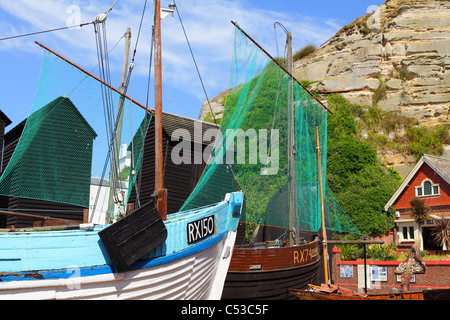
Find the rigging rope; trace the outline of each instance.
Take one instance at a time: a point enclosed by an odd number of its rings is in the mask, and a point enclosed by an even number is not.
[[[210,103],[210,101],[205,88],[197,63],[186,32],[179,11],[178,7],[175,0],[174,0],[174,4],[180,21],[181,26],[187,42],[193,61],[203,89],[209,108],[215,124],[218,124]],[[227,162],[227,166],[232,174],[233,178],[238,190],[241,191],[241,189],[237,180],[233,169],[229,161],[225,161]],[[225,156],[227,160],[227,155],[225,152]]]
[[[113,97],[111,90],[105,85],[101,85],[101,89],[104,112],[107,141],[109,142],[107,159],[106,160],[104,170],[102,174],[102,181],[104,176],[107,162],[110,160],[110,187],[111,195],[114,195],[114,201],[116,203],[115,198],[119,193],[115,191],[118,188],[117,183],[119,176],[119,155],[116,144],[117,129],[121,130],[122,125],[121,120],[122,116],[118,114],[117,117],[115,115]],[[108,14],[112,9],[118,0],[116,0],[112,6],[104,13],[97,15],[94,25],[100,78],[106,84],[111,85],[111,76],[109,62],[109,55],[107,43],[107,39],[106,26],[105,22]],[[112,206],[112,201],[107,209],[114,213]],[[122,89],[122,95],[126,94],[126,87]]]
[[[188,38],[179,12],[179,10],[175,0],[174,1],[174,3],[176,7],[177,14],[179,18],[181,26],[187,42],[192,58],[198,74],[201,84],[207,100],[210,110],[212,117],[213,115],[214,123],[217,124],[217,121],[213,112],[207,93],[197,64],[194,55]]]
[[[4,38],[0,38],[0,41],[9,40],[23,37],[35,35],[52,32],[68,29],[75,28],[83,27],[87,25],[93,24],[96,22],[87,22],[89,23],[84,23],[82,24],[69,26],[52,29],[35,32],[24,34],[6,37]]]

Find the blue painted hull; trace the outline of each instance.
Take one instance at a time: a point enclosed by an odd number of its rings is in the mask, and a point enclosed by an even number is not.
[[[204,269],[209,271],[211,285],[215,282],[215,288],[207,288],[211,294],[205,298],[220,298],[217,293],[222,291],[224,278],[221,285],[214,273],[220,272],[226,274],[219,265],[224,259],[227,270],[231,256],[231,252],[234,242],[232,234],[236,229],[239,218],[242,202],[243,193],[232,193],[226,201],[194,210],[169,215],[169,219],[164,221],[167,231],[167,240],[124,272],[125,276],[116,273],[98,235],[106,226],[96,226],[87,230],[74,230],[0,233],[0,298],[21,298],[20,293],[30,294],[26,288],[34,288],[35,294],[30,297],[37,298],[48,298],[45,294],[41,294],[36,288],[42,286],[51,291],[47,285],[60,287],[75,279],[81,284],[85,280],[95,286],[97,279],[113,276],[114,279],[146,272],[150,278],[145,281],[148,288],[147,296],[151,296],[152,284],[151,275],[153,270],[163,269],[167,266],[181,265],[183,260],[188,260],[194,257],[203,257],[199,261],[212,263],[204,263]],[[205,238],[189,245],[189,223],[203,219],[214,215],[214,232]],[[78,298],[87,297],[83,294],[77,294],[73,288],[73,297]],[[168,276],[161,273],[161,279],[154,279],[154,284]],[[195,259],[187,266],[194,271]],[[16,291],[19,295],[11,295],[11,290]],[[99,288],[105,285],[98,283]],[[188,295],[181,298],[190,298]]]

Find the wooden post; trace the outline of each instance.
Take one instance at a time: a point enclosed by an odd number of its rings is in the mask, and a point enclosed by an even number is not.
[[[329,279],[328,271],[327,250],[327,243],[326,230],[324,213],[323,190],[322,180],[321,161],[320,152],[320,148],[319,133],[317,125],[316,127],[317,148],[318,162],[319,183],[320,189],[321,212],[322,223],[323,243],[323,251],[324,267],[325,279],[325,283],[328,283]]]
[[[367,269],[366,252],[366,245],[364,242],[364,292],[367,293]]]
[[[157,209],[163,220],[166,220],[167,216],[167,191],[163,186],[163,149],[162,106],[162,78],[161,55],[161,13],[160,0],[155,0],[155,192],[157,199]]]

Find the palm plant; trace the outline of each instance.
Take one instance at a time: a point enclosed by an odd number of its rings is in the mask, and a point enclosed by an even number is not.
[[[428,217],[429,207],[426,207],[423,199],[417,198],[419,197],[415,197],[410,200],[410,203],[412,207],[412,215],[419,223],[424,221],[428,219]]]
[[[450,242],[450,219],[446,219],[442,218],[435,221],[435,225],[432,230],[431,234],[435,243],[443,247],[449,248]]]

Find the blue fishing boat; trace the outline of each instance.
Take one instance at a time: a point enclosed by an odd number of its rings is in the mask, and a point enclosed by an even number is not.
[[[220,299],[222,292],[236,237],[236,231],[243,204],[243,193],[231,188],[222,200],[202,207],[167,214],[167,191],[164,187],[163,174],[164,170],[161,90],[160,5],[158,0],[155,3],[155,77],[156,83],[155,110],[148,109],[127,96],[125,88],[128,58],[124,59],[123,85],[120,90],[114,89],[104,78],[99,79],[47,48],[41,73],[40,85],[34,101],[33,113],[29,116],[19,142],[0,180],[0,195],[26,200],[41,207],[27,213],[19,210],[1,211],[4,215],[56,222],[48,224],[23,227],[11,226],[0,231],[0,299]],[[114,172],[117,149],[127,139],[131,140],[131,167],[127,192],[114,190],[122,184],[115,173],[110,176],[109,198],[114,200],[112,214],[97,215],[99,210],[89,201],[93,188],[90,183],[96,165],[97,145],[101,143],[100,130],[95,125],[99,117],[90,115],[90,111],[99,105],[91,93],[82,89],[93,77],[107,103],[119,105],[107,143],[109,171]],[[151,200],[141,205],[137,196],[139,184],[145,136],[148,130],[150,118],[154,122],[155,150],[155,181]],[[121,123],[126,113],[124,105],[129,103],[143,112],[142,123],[131,127],[132,135],[127,137]],[[41,211],[50,201],[71,206],[63,219],[52,217],[53,210]],[[61,63],[75,67],[83,74],[70,84],[70,74]],[[105,21],[110,8],[105,14],[97,16],[95,23],[96,31]],[[114,217],[115,207],[123,208],[123,218]],[[133,193],[136,199],[127,203],[125,193]],[[115,222],[97,223],[99,215]],[[81,223],[73,208],[84,211]],[[59,69],[47,63],[47,59],[55,62]],[[59,73],[59,78],[49,79]]]
[[[122,272],[117,272],[98,234],[108,228],[108,225],[81,224],[76,226],[58,226],[49,231],[44,227],[31,230],[18,230],[14,232],[0,233],[0,299],[140,299],[220,299],[236,235],[236,230],[242,203],[242,193],[233,193],[222,202],[198,209],[172,214],[164,222],[164,226],[167,231],[167,238],[147,255]]]

